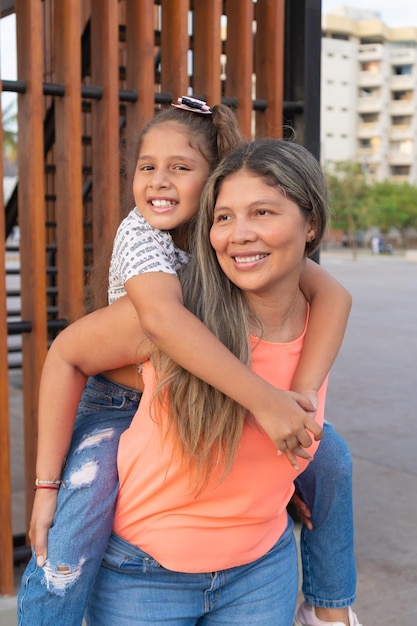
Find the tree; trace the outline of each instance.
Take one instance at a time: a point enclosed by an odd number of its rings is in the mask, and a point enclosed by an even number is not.
[[[367,199],[369,190],[365,176],[360,164],[347,161],[335,163],[334,169],[326,174],[329,193],[331,220],[331,225],[335,230],[342,231],[347,234],[349,244],[352,248],[354,257],[356,256],[356,235],[360,230],[365,229],[368,225]]]
[[[417,226],[417,187],[411,185],[407,183],[399,184],[385,181],[376,184],[370,189],[369,200],[370,217],[373,225],[378,226],[383,234],[388,233],[390,229],[396,228],[400,231],[403,247],[407,247],[407,229]]]

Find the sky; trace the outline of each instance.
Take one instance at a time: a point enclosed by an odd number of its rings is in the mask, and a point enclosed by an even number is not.
[[[399,27],[410,26],[417,27],[417,4],[416,0],[322,0],[322,13],[328,13],[332,8],[347,7],[351,7],[376,11],[380,13],[381,20],[389,27]]]
[[[16,41],[15,18],[14,14],[0,20],[0,77],[4,80],[17,80],[16,50]],[[6,108],[11,102],[16,102],[18,96],[9,92],[5,92],[1,94],[1,105],[2,109]]]
[[[0,53],[1,69],[0,74],[2,79],[11,80],[16,80],[16,55],[15,53],[16,45],[15,18],[14,14],[0,20],[0,43],[1,41]]]

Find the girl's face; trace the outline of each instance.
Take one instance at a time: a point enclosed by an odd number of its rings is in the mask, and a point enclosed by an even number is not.
[[[137,163],[133,184],[133,193],[138,210],[151,226],[157,229],[174,231],[189,223],[191,219],[198,211],[201,192],[209,173],[209,166],[206,160],[197,148],[192,146],[189,138],[184,127],[174,122],[166,122],[155,126],[147,132],[143,140]]]
[[[305,256],[305,242],[314,237],[314,231],[301,212],[297,204],[277,189],[267,184],[264,179],[245,170],[241,170],[226,178],[220,188],[214,210],[213,224],[210,233],[210,240],[222,269],[231,281],[246,292],[266,296],[271,295],[276,296],[280,293],[277,289],[290,287],[295,279],[298,283]]]

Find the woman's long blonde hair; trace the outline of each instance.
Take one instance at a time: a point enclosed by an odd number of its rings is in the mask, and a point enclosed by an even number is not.
[[[222,182],[233,173],[243,170],[260,177],[268,184],[278,189],[297,204],[305,219],[315,223],[315,240],[306,244],[305,254],[309,256],[319,245],[327,225],[328,211],[326,185],[320,166],[311,153],[301,146],[291,142],[269,138],[241,145],[225,157],[210,177],[203,192],[200,209],[195,219],[192,231],[192,258],[181,274],[181,279],[185,306],[197,316],[230,351],[248,366],[251,360],[250,327],[262,325],[253,316],[244,293],[229,280],[220,267],[209,239],[215,204]],[[156,349],[152,358],[158,373],[157,400],[167,405],[169,417],[169,430],[176,438],[182,458],[192,473],[195,490],[203,489],[213,472],[219,477],[224,477],[232,466],[241,438],[243,426],[248,416],[247,410],[214,388],[183,369]]]

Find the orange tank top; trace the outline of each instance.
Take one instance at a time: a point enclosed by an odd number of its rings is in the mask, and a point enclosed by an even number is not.
[[[160,428],[151,418],[149,409],[156,378],[151,362],[146,361],[143,368],[145,390],[137,412],[130,427],[121,437],[118,455],[120,486],[113,529],[116,534],[149,554],[167,569],[183,572],[210,572],[242,565],[261,558],[277,541],[287,526],[286,507],[294,491],[293,480],[308,464],[300,458],[300,471],[296,471],[284,456],[277,456],[277,450],[267,435],[250,420],[246,423],[233,468],[222,482],[214,481],[195,497],[192,492],[189,477],[173,458],[169,439],[161,443]],[[252,339],[252,366],[254,371],[279,388],[289,389],[300,356],[305,330],[302,336],[290,343],[278,344]],[[323,422],[326,381],[319,391],[316,421]],[[309,451],[314,453],[319,443],[314,441]]]

